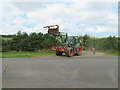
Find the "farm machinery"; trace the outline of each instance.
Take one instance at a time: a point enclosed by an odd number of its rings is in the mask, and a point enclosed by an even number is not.
[[[63,32],[59,32],[59,26],[57,25],[53,25],[51,26],[46,26],[43,28],[48,28],[48,34],[54,36],[55,38],[59,38],[61,42],[61,44],[57,46],[50,46],[49,44],[50,49],[54,51],[56,51],[56,55],[59,56],[61,56],[64,52],[66,56],[70,57],[74,55],[81,55],[82,51],[82,49],[81,45],[79,41],[76,37],[68,37],[68,34]]]

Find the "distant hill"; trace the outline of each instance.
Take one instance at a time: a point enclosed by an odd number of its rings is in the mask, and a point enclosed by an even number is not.
[[[3,39],[4,38],[12,38],[13,35],[1,35]]]

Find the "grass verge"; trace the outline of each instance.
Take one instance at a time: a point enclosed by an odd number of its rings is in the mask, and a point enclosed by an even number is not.
[[[1,38],[4,40],[11,40],[13,38]]]
[[[120,51],[107,51],[104,53],[111,55],[120,55]]]
[[[3,52],[1,56],[0,54],[0,58],[25,58],[36,57],[43,56],[54,55],[55,53],[55,52],[48,50],[42,50],[38,52]]]

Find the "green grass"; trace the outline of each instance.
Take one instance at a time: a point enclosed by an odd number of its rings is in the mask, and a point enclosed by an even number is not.
[[[107,51],[104,53],[111,55],[120,55],[120,51],[116,51],[112,50],[111,51]]]
[[[54,55],[55,53],[55,52],[48,50],[42,50],[38,52],[3,52],[1,57],[0,55],[1,58],[24,58],[37,57],[43,56]]]
[[[1,39],[7,40],[11,40],[13,38],[3,38]]]
[[[2,57],[2,53],[0,51],[0,59]]]
[[[110,55],[120,55],[120,51],[110,50],[106,51],[95,51],[98,53],[104,53]],[[83,50],[83,53],[87,53],[92,52],[91,50]]]

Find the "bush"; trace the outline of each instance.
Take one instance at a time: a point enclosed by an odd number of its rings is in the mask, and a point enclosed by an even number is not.
[[[2,38],[2,50],[3,52],[7,52],[12,50],[12,41],[10,40],[3,40]]]

